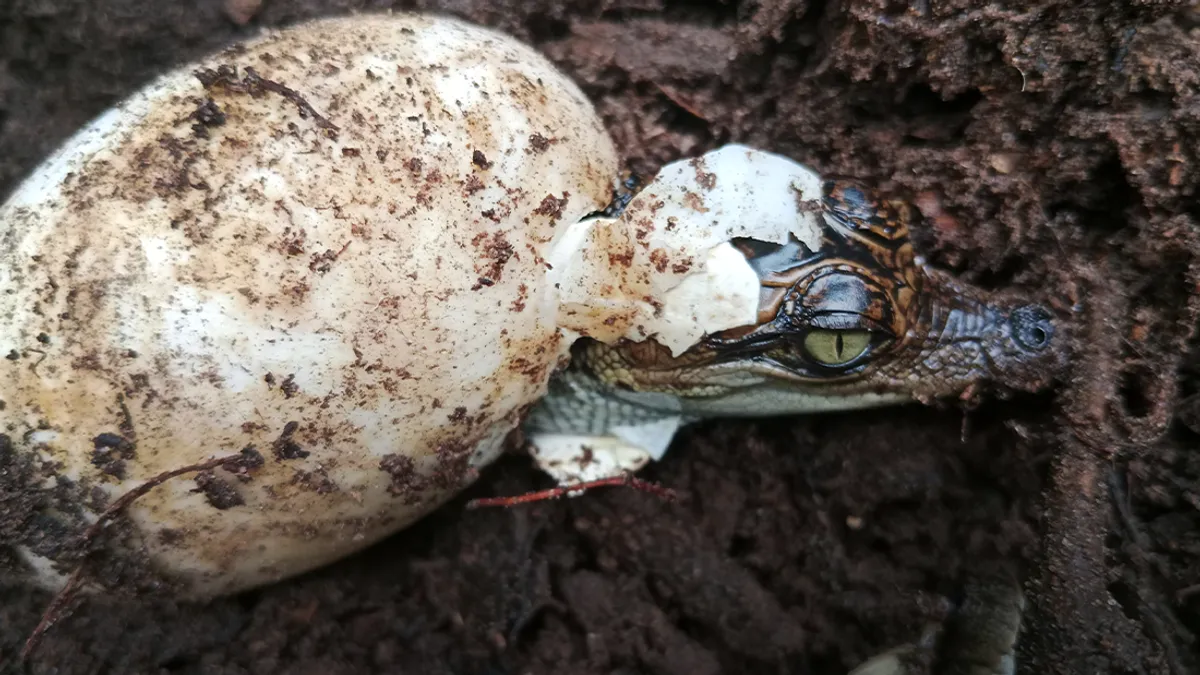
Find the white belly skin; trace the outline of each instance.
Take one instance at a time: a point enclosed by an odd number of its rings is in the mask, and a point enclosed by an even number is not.
[[[686,415],[701,417],[763,417],[841,411],[887,406],[912,401],[911,397],[905,394],[890,393],[882,394],[868,392],[850,395],[824,395],[808,393],[786,388],[764,385],[713,398],[695,398],[681,399],[681,409]]]

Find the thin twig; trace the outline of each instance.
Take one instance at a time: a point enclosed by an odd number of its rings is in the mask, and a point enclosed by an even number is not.
[[[241,461],[245,455],[238,453],[166,471],[155,476],[144,483],[126,493],[110,504],[97,520],[84,533],[84,543],[89,543],[96,537],[100,530],[104,526],[124,509],[133,502],[168,480],[183,474],[206,471]]]
[[[667,501],[676,501],[677,495],[673,490],[637,478],[628,472],[622,475],[583,482],[515,496],[474,499],[467,503],[466,508],[473,509],[498,506],[509,507],[532,502],[559,499],[567,495],[579,493],[591,489],[610,486],[629,487],[653,494]]]
[[[1185,601],[1193,595],[1200,593],[1200,584],[1194,584],[1177,590],[1175,595],[1177,602],[1181,603]]]
[[[316,125],[335,139],[340,128],[322,115],[299,93],[283,84],[263,77],[252,67],[244,68],[245,75],[239,80],[237,76],[237,68],[229,65],[221,65],[216,70],[202,69],[193,74],[208,91],[220,87],[236,93],[245,93],[255,97],[259,96],[264,92],[272,92],[295,104],[301,117],[313,119]]]
[[[83,534],[84,554],[65,585],[56,595],[43,614],[39,623],[26,641],[20,655],[21,662],[26,662],[48,629],[67,616],[66,608],[78,592],[84,578],[91,544],[95,541],[102,528],[115,518],[132,503],[169,479],[188,473],[196,473],[238,463],[251,464],[254,460],[247,453],[242,452],[166,471],[155,476],[113,501],[92,525],[87,528]]]
[[[65,585],[54,598],[43,614],[38,624],[26,641],[20,654],[20,659],[22,663],[26,662],[47,630],[60,620],[66,616],[65,607],[73,600],[82,581],[87,563],[86,559],[79,563]]]

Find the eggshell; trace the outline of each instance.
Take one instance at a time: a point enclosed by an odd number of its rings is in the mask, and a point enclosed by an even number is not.
[[[729,242],[740,237],[785,244],[792,235],[812,250],[820,249],[822,224],[820,219],[821,177],[807,167],[782,156],[735,144],[665,166],[634,198],[618,219],[594,218],[576,224],[552,257],[562,272],[560,325],[601,341],[654,339],[677,356],[708,334],[756,322],[761,283],[748,262]]]
[[[265,35],[167,74],[81,131],[27,180],[0,210],[0,354],[0,474],[0,495],[20,496],[22,519],[9,512],[8,540],[37,584],[57,588],[78,559],[79,535],[114,499],[164,471],[250,448],[265,458],[260,468],[175,477],[135,501],[120,526],[107,528],[89,583],[166,584],[184,596],[204,596],[243,589],[313,569],[399,530],[454,495],[497,455],[523,407],[537,399],[568,344],[557,330],[558,298],[545,259],[574,222],[606,205],[619,162],[610,140],[582,92],[537,52],[503,35],[447,18],[398,14],[323,19]]]

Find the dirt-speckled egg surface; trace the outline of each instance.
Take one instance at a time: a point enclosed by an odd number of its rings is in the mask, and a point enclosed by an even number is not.
[[[222,470],[171,480],[142,497],[128,510],[133,534],[124,544],[191,595],[231,591],[314,568],[402,528],[472,480],[474,466],[491,461],[524,405],[538,397],[563,346],[555,325],[556,302],[542,256],[566,225],[605,205],[617,168],[616,153],[587,99],[542,57],[512,39],[453,20],[397,15],[322,20],[259,38],[167,75],[84,130],[31,176],[0,211],[0,385],[0,432],[25,464],[27,484],[49,505],[13,542],[42,585],[56,586],[71,566],[52,563],[112,499],[164,471],[252,447],[266,460],[260,468],[237,474]]]

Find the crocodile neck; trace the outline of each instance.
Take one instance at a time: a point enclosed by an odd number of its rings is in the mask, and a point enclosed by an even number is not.
[[[903,403],[913,400],[907,394],[896,392],[825,393],[758,378],[746,381],[744,386],[697,386],[684,380],[639,390],[629,386],[610,369],[596,370],[599,360],[585,357],[579,359],[552,379],[547,394],[532,411],[526,422],[528,430],[544,432],[602,435],[619,426],[631,426],[673,418],[684,424],[717,417],[750,418],[864,409]],[[595,343],[587,347],[594,358],[605,346]]]

